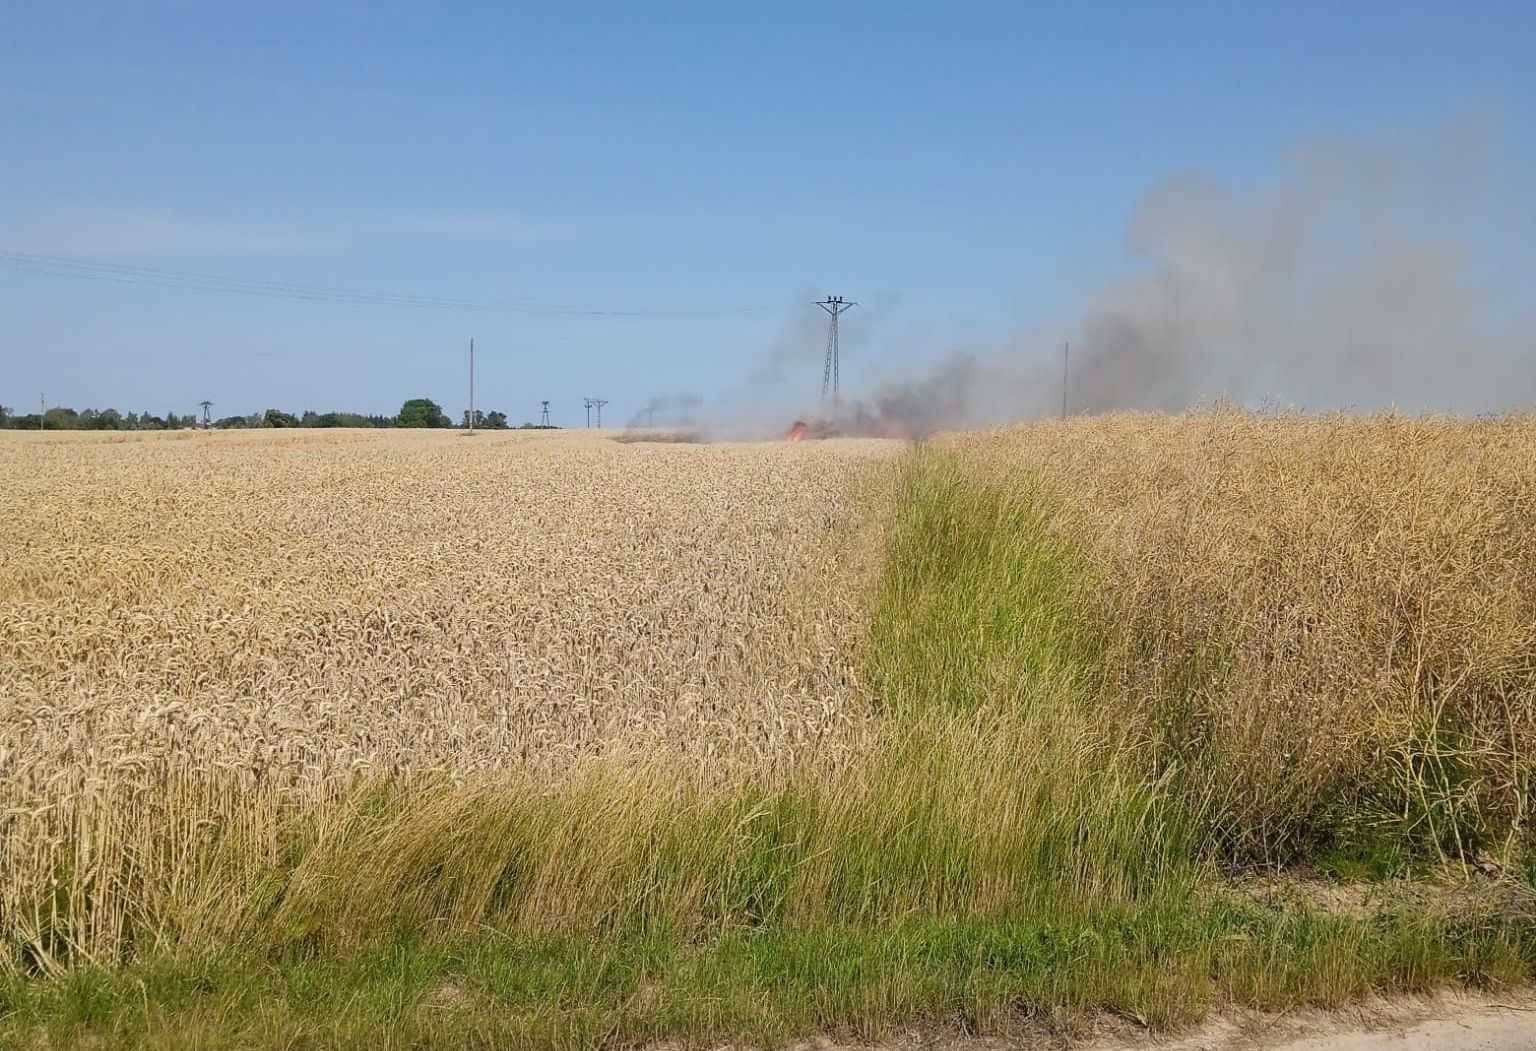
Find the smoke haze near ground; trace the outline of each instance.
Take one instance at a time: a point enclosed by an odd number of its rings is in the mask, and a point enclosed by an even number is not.
[[[1529,301],[1488,278],[1500,261],[1479,258],[1480,233],[1521,212],[1487,193],[1498,150],[1486,124],[1464,121],[1407,144],[1380,146],[1321,139],[1296,152],[1274,178],[1244,187],[1193,174],[1169,178],[1146,192],[1125,235],[1132,271],[1102,286],[1077,322],[1018,333],[998,343],[955,350],[892,379],[862,384],[888,303],[848,314],[841,329],[845,400],[837,421],[845,431],[909,435],[1053,415],[1061,411],[1062,340],[1071,339],[1070,412],[1135,409],[1177,411],[1222,398],[1254,406],[1266,401],[1306,409],[1492,412],[1536,408],[1536,338]],[[819,310],[798,312],[753,370],[744,388],[724,398],[708,416],[736,435],[780,433],[796,416],[818,416],[819,372],[826,344],[826,318]],[[1513,271],[1536,273],[1528,249]]]
[[[627,427],[632,429],[645,428],[688,428],[697,424],[704,403],[701,395],[686,393],[660,395],[653,397],[628,420]]]

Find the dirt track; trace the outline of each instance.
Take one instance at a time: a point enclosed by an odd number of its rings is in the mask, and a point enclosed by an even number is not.
[[[1486,995],[1448,994],[1431,998],[1373,1002],[1340,1012],[1298,1012],[1279,1016],[1251,1015],[1229,1016],[1213,1022],[1196,1032],[1166,1041],[1131,1038],[1086,1044],[1093,1051],[1302,1051],[1525,1051],[1536,1048],[1536,991],[1526,989]]]
[[[1386,1031],[1348,1033],[1307,1038],[1280,1045],[1292,1051],[1386,1051],[1390,1049],[1446,1049],[1450,1051],[1512,1051],[1536,1047],[1536,1020],[1524,1015],[1505,1012],[1489,1013],[1461,1019],[1440,1019],[1427,1021],[1414,1026]]]
[[[1336,1011],[1307,1010],[1273,1014],[1250,1011],[1225,1012],[1197,1028],[1169,1037],[1156,1037],[1121,1020],[1101,1019],[1096,1034],[1077,1039],[1027,1027],[1008,1036],[957,1038],[913,1032],[883,1045],[845,1044],[824,1039],[792,1046],[791,1051],[1536,1051],[1536,987],[1488,993],[1449,992],[1425,997],[1376,999]]]

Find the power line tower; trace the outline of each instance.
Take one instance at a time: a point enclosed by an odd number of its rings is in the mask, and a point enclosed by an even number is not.
[[[551,426],[549,414],[549,400],[542,400],[542,410],[540,424],[540,428],[548,428]]]
[[[851,301],[846,301],[840,296],[829,295],[826,299],[817,303],[830,317],[828,337],[823,379],[822,399],[825,403],[830,389],[834,406],[839,402],[839,316],[857,304]]]
[[[607,399],[595,398],[591,400],[592,407],[596,409],[596,425],[599,430],[602,427],[601,418],[602,407],[609,403]]]
[[[208,400],[204,400],[198,403],[202,409],[201,426],[202,430],[211,428],[211,419],[210,410],[213,403]]]

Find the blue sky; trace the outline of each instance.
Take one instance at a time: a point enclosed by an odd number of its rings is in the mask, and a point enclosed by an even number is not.
[[[1493,187],[1507,198],[1536,183],[1536,4],[1381,3],[889,4],[463,4],[0,1],[0,250],[246,278],[438,297],[651,312],[619,316],[391,308],[74,279],[0,265],[0,402],[28,409],[45,390],[51,403],[188,411],[206,396],[222,414],[268,407],[394,411],[407,396],[433,396],[457,415],[464,402],[464,341],[477,337],[480,403],[529,419],[547,397],[564,423],[579,421],[582,395],[605,395],[619,420],[656,394],[737,389],[777,347],[810,343],[803,386],[814,397],[820,382],[813,299],[834,291],[856,299],[843,371],[851,387],[906,363],[1036,332],[1068,333],[1101,286],[1130,267],[1125,234],[1146,191],[1168,176],[1190,171],[1240,186],[1269,180],[1288,154],[1320,136],[1382,142],[1468,118],[1496,125],[1501,168]],[[1514,226],[1487,230],[1487,261],[1530,231],[1523,207]]]

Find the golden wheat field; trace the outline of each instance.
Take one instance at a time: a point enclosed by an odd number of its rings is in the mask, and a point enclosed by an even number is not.
[[[4,764],[0,918],[36,931],[57,920],[35,913],[41,887],[69,870],[70,916],[91,918],[83,943],[108,950],[132,921],[127,905],[209,841],[197,823],[261,822],[261,810],[330,796],[359,777],[469,776],[508,769],[551,780],[587,760],[633,752],[720,776],[745,767],[762,776],[853,747],[870,715],[853,661],[863,617],[854,594],[828,585],[837,553],[830,544],[860,512],[853,496],[862,467],[890,457],[891,443],[842,441],[807,446],[622,444],[581,434],[294,433],[175,433],[131,438],[10,436],[0,444],[0,537],[0,763]]]

